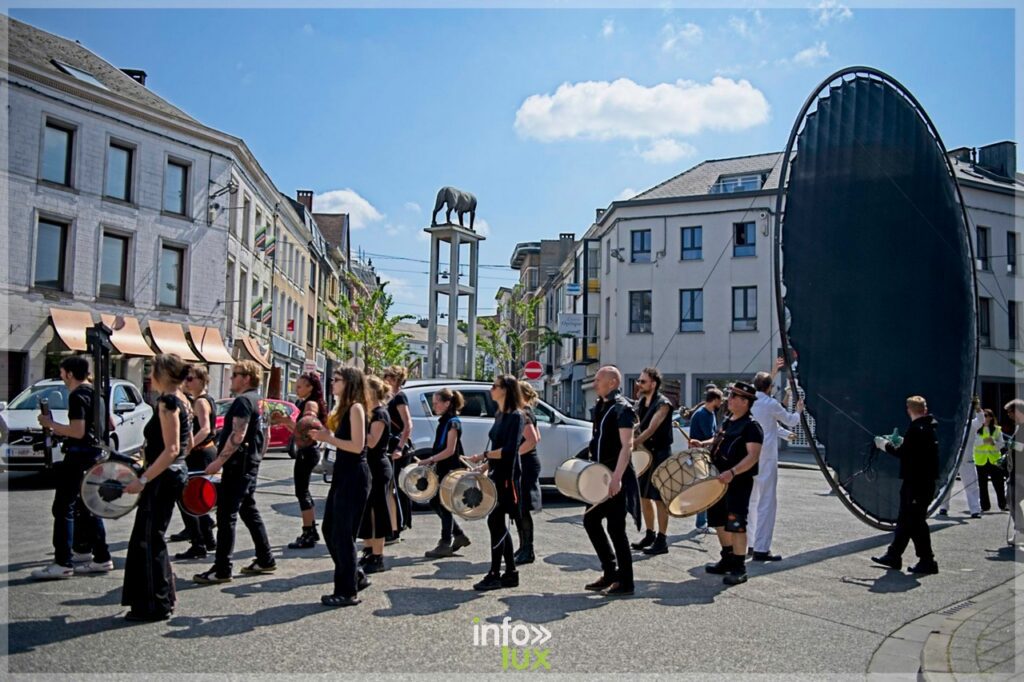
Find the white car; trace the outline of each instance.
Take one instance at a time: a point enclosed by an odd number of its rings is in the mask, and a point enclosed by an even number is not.
[[[490,383],[434,379],[430,380],[411,380],[402,388],[409,400],[413,424],[412,445],[415,455],[430,456],[438,421],[431,408],[431,397],[438,390],[445,387],[458,391],[464,396],[466,403],[460,415],[463,426],[463,449],[467,455],[483,452],[488,447],[488,433],[492,426],[497,407],[490,397]],[[567,417],[541,400],[534,409],[541,437],[538,449],[541,465],[541,481],[547,483],[553,482],[555,471],[562,462],[587,450],[592,434],[591,422]]]
[[[36,383],[21,393],[0,411],[0,468],[8,470],[38,470],[48,467],[44,451],[42,430],[37,421],[39,410],[38,400],[46,398],[55,422],[67,424],[68,390],[61,380],[45,380]],[[143,429],[153,413],[152,407],[145,402],[139,389],[128,381],[113,379],[111,383],[111,393],[107,401],[109,415],[115,427],[110,445],[121,454],[133,455],[141,450],[144,444]],[[56,463],[64,458],[58,439],[54,439],[51,462]]]

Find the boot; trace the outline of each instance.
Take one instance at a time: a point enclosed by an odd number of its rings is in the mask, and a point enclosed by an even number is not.
[[[727,573],[732,563],[732,559],[734,555],[731,547],[723,547],[720,553],[721,559],[714,564],[709,564],[705,566],[705,571],[710,574],[723,575]]]
[[[658,533],[654,542],[651,546],[643,550],[643,553],[647,555],[659,555],[668,553],[667,536],[661,533]]]
[[[360,566],[365,566],[370,560],[373,555],[370,547],[364,547],[361,552],[360,559],[359,557],[358,564]]]
[[[632,549],[637,550],[642,550],[654,544],[657,535],[653,529],[648,529],[643,539],[637,542],[631,544]]]
[[[319,537],[314,526],[304,527],[302,533],[292,542],[287,546],[292,549],[309,549],[315,547],[316,543]]]
[[[732,564],[728,572],[722,580],[727,585],[738,585],[747,582],[746,562],[744,557],[736,557],[735,555],[731,557]]]
[[[384,564],[383,555],[378,555],[370,554],[369,557],[363,566],[364,573],[367,574],[378,573],[387,570]]]
[[[514,560],[517,566],[532,563],[536,560],[533,548],[533,534],[532,529],[520,529],[519,535],[520,541],[520,547],[514,557]]]

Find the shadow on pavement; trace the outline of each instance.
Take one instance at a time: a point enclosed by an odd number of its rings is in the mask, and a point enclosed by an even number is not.
[[[270,593],[284,593],[303,586],[324,585],[333,588],[333,569],[284,578],[268,578],[268,576],[243,576],[241,579],[237,578],[231,583],[222,584],[220,588],[221,592],[232,595],[238,598],[244,598],[249,596]]]
[[[277,606],[259,610],[252,614],[236,614],[204,618],[200,617],[174,617],[168,622],[168,626],[182,628],[168,632],[164,636],[169,638],[184,639],[231,636],[253,631],[258,627],[265,627],[294,622],[311,615],[330,610],[318,603],[303,603]]]
[[[411,615],[430,615],[453,610],[458,608],[462,605],[482,597],[482,593],[464,589],[444,588],[397,588],[384,591],[391,605],[388,609],[380,609],[373,611],[373,615],[384,617],[397,617]]]
[[[920,586],[920,582],[914,575],[878,567],[884,573],[877,577],[865,577],[841,576],[840,582],[863,587],[867,587],[869,592],[882,594],[906,592]]]
[[[500,623],[506,617],[532,623],[548,623],[566,618],[572,613],[599,608],[613,601],[594,592],[585,592],[581,582],[580,593],[550,593],[508,596],[498,599],[509,607],[505,614],[489,617],[486,621]],[[638,582],[637,589],[642,586]]]
[[[92,619],[68,622],[69,615],[57,615],[44,620],[36,620],[13,622],[9,624],[9,654],[24,653],[46,645],[55,644],[132,625],[118,617],[108,615]]]
[[[1009,545],[1007,545],[996,550],[986,549],[986,560],[999,562],[1014,561],[1015,556],[1014,547]]]
[[[415,580],[455,580],[466,579],[472,576],[483,576],[490,566],[490,562],[473,562],[457,560],[438,561],[434,566],[436,570],[435,574],[411,576]]]
[[[592,553],[578,553],[561,552],[548,555],[543,558],[544,563],[561,567],[563,571],[568,571],[573,572],[578,571],[591,570],[595,571],[599,570],[599,562],[597,556]]]

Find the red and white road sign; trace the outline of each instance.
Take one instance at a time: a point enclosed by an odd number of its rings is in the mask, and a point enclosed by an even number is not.
[[[524,366],[524,376],[530,380],[535,380],[540,378],[543,373],[543,365],[538,361],[535,360],[527,362]]]

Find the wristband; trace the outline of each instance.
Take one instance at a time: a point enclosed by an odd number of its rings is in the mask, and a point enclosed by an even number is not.
[[[138,478],[139,483],[143,486],[147,484],[149,480],[147,476],[144,474]]]

